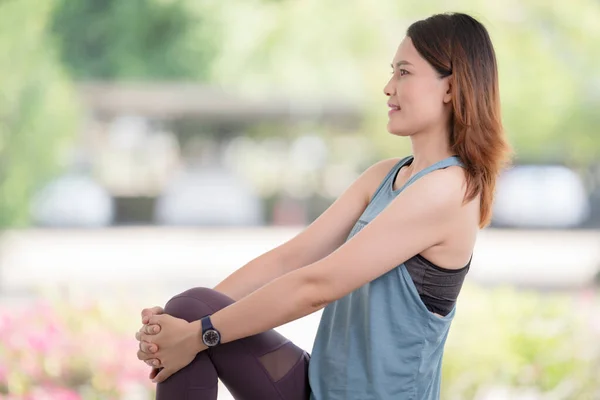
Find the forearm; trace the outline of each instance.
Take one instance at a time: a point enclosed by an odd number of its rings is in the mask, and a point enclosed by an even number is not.
[[[288,271],[297,268],[292,257],[285,257],[286,249],[279,247],[265,253],[246,264],[231,274],[213,289],[226,295],[236,301],[239,300],[275,279],[283,275]]]
[[[211,316],[211,320],[216,329],[220,330],[222,337],[222,343],[228,342],[254,335],[274,328],[312,313],[324,307],[326,302],[319,298],[318,282],[310,278],[311,274],[302,268],[278,278],[233,304],[217,312]],[[198,321],[195,329],[200,329]]]

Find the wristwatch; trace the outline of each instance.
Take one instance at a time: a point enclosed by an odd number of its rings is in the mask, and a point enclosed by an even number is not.
[[[219,331],[214,328],[210,319],[210,316],[207,316],[201,319],[202,333],[202,340],[204,344],[208,347],[214,347],[220,344],[221,340],[221,336]]]

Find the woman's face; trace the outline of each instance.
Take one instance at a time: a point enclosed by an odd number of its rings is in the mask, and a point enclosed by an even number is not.
[[[406,37],[399,46],[392,64],[392,76],[384,88],[384,93],[389,96],[388,103],[391,107],[389,113],[389,118],[387,128],[390,133],[400,136],[410,136],[426,130],[435,129],[444,129],[447,125],[451,99],[449,78],[440,78],[437,72],[416,50],[410,37]]]

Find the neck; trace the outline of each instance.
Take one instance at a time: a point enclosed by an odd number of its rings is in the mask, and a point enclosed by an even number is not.
[[[442,129],[437,130],[423,131],[411,136],[412,156],[413,154],[414,159],[410,166],[412,171],[417,172],[441,160],[454,155],[450,148],[449,135],[447,131]]]

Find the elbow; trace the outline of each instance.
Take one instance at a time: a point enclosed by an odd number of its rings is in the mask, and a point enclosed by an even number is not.
[[[317,311],[323,308],[332,302],[336,300],[336,298],[333,294],[334,292],[333,288],[329,285],[327,280],[319,274],[313,272],[312,268],[307,267],[299,272],[304,272],[303,282],[302,287],[306,290],[303,290],[304,294],[304,302],[311,310],[311,312]]]

